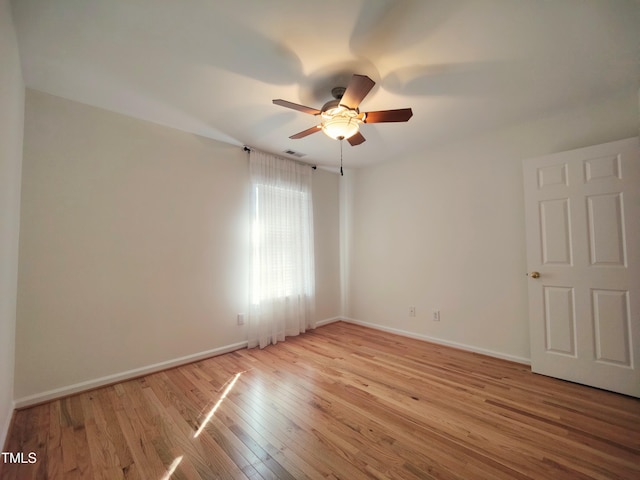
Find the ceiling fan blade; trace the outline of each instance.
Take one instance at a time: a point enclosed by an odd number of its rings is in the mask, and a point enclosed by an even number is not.
[[[314,115],[320,115],[321,111],[313,108],[291,102],[285,100],[279,99],[274,99],[273,102],[274,104],[299,111],[309,114]]]
[[[364,123],[372,123],[395,122],[406,122],[412,117],[413,113],[411,108],[406,108],[402,109],[399,109],[382,111],[366,112],[365,117]]]
[[[341,99],[340,104],[352,109],[356,109],[376,83],[367,76],[363,75],[354,74]]]
[[[366,141],[365,137],[359,132],[356,133],[356,134],[347,139],[351,146],[354,146],[359,145],[365,141]]]
[[[299,139],[307,136],[317,132],[321,130],[321,125],[317,125],[310,128],[293,135],[288,138],[293,139]]]

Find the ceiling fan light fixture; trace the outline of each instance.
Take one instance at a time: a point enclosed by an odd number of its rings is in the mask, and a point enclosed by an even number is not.
[[[327,119],[322,122],[322,131],[328,136],[333,139],[347,139],[358,133],[360,121],[354,117],[338,115],[331,118]]]

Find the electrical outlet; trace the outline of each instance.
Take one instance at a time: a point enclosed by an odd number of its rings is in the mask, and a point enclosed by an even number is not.
[[[439,322],[440,320],[440,311],[438,310],[433,310],[433,314],[432,318],[434,322],[435,321]]]
[[[416,311],[415,306],[411,305],[410,307],[409,305],[409,316],[411,317],[415,317],[416,315]]]
[[[239,313],[237,316],[237,324],[240,325],[244,325],[245,321],[245,317],[244,313]]]

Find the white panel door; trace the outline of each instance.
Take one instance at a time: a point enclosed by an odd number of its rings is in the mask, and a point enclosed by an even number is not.
[[[634,138],[528,160],[523,163],[525,194],[531,357],[534,372],[634,396],[640,397],[640,141]]]

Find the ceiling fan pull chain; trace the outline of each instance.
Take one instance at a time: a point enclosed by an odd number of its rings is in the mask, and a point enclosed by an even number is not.
[[[344,137],[340,137],[340,171],[342,177],[343,175],[343,143]]]

